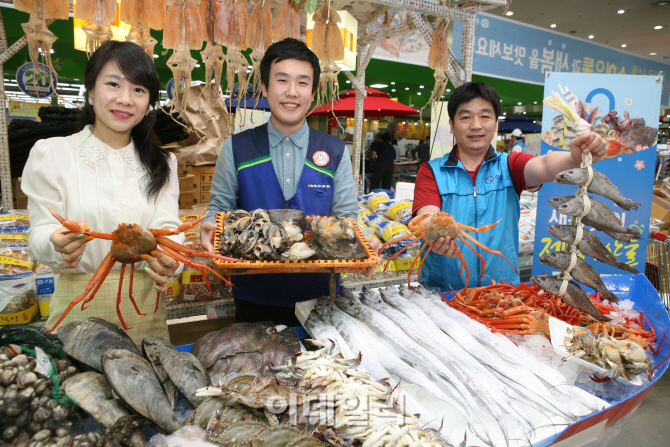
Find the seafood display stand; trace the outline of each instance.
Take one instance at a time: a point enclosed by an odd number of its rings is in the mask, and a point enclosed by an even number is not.
[[[664,362],[654,373],[653,380],[633,395],[616,403],[605,409],[580,419],[566,427],[560,434],[533,445],[539,447],[552,445],[557,446],[605,446],[624,429],[625,425],[656,383],[668,369],[668,362]],[[654,287],[643,274],[636,275],[624,275],[604,277],[603,280],[609,289],[618,295],[622,299],[629,299],[635,303],[634,308],[639,311],[645,311],[649,321],[656,331],[658,343],[665,338],[670,337],[670,317],[666,308]],[[667,339],[661,346],[657,355],[650,354],[653,366],[670,356],[670,346]]]

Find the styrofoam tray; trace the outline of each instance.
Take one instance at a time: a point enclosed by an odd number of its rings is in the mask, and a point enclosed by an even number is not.
[[[567,331],[573,326],[555,317],[549,317],[549,325],[552,345],[555,352],[561,356],[566,356],[568,352],[564,345],[565,338],[570,336]],[[577,357],[575,357],[570,361],[574,361],[604,375],[608,375],[608,370],[602,368],[592,363]],[[637,375],[628,375],[631,379],[630,381],[620,377],[616,379],[627,384],[641,386],[642,384],[641,378]]]

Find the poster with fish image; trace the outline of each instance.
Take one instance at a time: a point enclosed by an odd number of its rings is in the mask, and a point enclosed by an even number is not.
[[[589,238],[580,244],[579,256],[590,264],[599,275],[629,274],[636,270],[644,274],[656,159],[656,142],[662,83],[657,76],[573,73],[545,73],[544,99],[550,96],[552,91],[560,93],[559,84],[579,98],[578,112],[605,140],[608,150],[607,157],[593,165],[594,170],[605,175],[594,177],[594,182],[598,180],[598,187],[590,186],[588,196],[605,204],[595,204],[601,213],[597,219],[593,211],[586,220],[591,225],[584,225],[599,239]],[[572,217],[556,210],[577,192],[578,185],[551,182],[543,185],[538,194],[536,229],[533,258],[532,275],[557,274],[560,269],[540,263],[540,257],[567,249],[566,240],[571,240],[570,227],[560,227],[572,224]],[[569,150],[569,143],[576,135],[572,123],[545,105],[543,109],[541,155],[558,150]],[[578,182],[579,172],[573,172],[563,182]],[[614,217],[622,221],[620,226]],[[595,187],[600,193],[592,192]]]

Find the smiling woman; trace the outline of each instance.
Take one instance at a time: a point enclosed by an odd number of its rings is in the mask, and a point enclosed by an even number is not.
[[[22,189],[28,197],[28,208],[31,214],[30,245],[35,258],[61,274],[49,309],[51,314],[47,326],[52,327],[65,311],[72,298],[83,292],[110,250],[111,240],[93,239],[69,232],[49,211],[50,206],[58,215],[101,232],[110,233],[123,223],[137,224],[145,228],[176,229],[181,223],[178,218],[178,184],[175,157],[162,149],[152,127],[156,118],[153,109],[159,98],[160,83],[152,58],[134,43],[107,41],[91,57],[85,71],[86,100],[79,132],[69,136],[38,141],[32,149],[23,173]],[[61,323],[97,316],[121,326],[116,310],[119,306],[132,339],[139,343],[149,332],[168,338],[164,300],[156,308],[156,293],[165,291],[167,278],[175,274],[180,264],[159,252],[135,266],[145,272],[124,283],[124,288],[120,293],[118,268],[112,271],[98,289],[93,307],[72,310]],[[133,307],[128,299],[117,300],[117,296],[129,296],[129,284],[138,307]],[[183,242],[183,235],[170,237],[177,242]]]

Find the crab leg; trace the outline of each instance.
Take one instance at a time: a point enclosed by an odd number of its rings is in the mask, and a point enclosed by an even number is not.
[[[187,247],[177,243],[168,238],[164,236],[156,236],[158,244],[162,247],[169,247],[170,249],[183,255],[187,255],[193,257],[208,257],[231,262],[242,262],[242,260],[204,251],[196,252]]]
[[[465,268],[466,274],[465,287],[463,288],[467,289],[468,288],[469,280],[469,270],[463,255],[461,251],[459,249],[458,256],[461,261],[461,267]]]
[[[122,265],[117,296],[116,307],[117,315],[122,325],[125,330],[129,330],[133,328],[131,327],[127,327],[121,313],[120,308],[121,297],[122,287],[123,282],[122,281],[125,265]],[[134,305],[134,301],[133,299],[133,303]]]
[[[129,291],[129,297],[136,310],[138,314],[142,316],[146,315],[145,313],[141,313],[137,305],[132,293],[133,287],[134,267],[134,264],[135,263],[131,264],[130,276]],[[125,264],[122,267],[119,282],[122,283],[123,275]]]
[[[461,233],[456,237],[459,239],[467,245],[475,254],[482,262],[482,271],[479,279],[483,278],[484,273],[485,269],[485,261],[481,255],[464,239],[460,236],[465,234],[466,233]]]
[[[95,295],[103,283],[105,279],[111,270],[116,261],[112,257],[112,261],[105,269],[102,279],[99,280],[90,295],[82,302],[81,310],[85,310],[89,307],[87,304],[94,299]],[[100,266],[104,265],[104,260],[103,262]]]
[[[429,245],[430,244],[426,243],[420,249],[412,263],[408,271],[408,280],[407,282],[408,286],[410,285],[411,273],[413,270],[417,260],[418,259],[420,258],[421,254],[425,247]],[[418,278],[420,284],[420,268],[418,272]]]
[[[504,255],[504,254],[499,251],[495,250],[492,250],[487,247],[473,237],[466,233],[462,232],[460,234],[472,242],[479,247],[488,252],[492,254],[495,254],[503,257],[512,267],[517,274],[519,272],[518,271],[514,266]]]
[[[103,261],[101,265],[87,285],[84,292],[72,300],[72,301],[52,328],[47,330],[47,332],[51,332],[56,329],[56,328],[76,305],[83,300],[98,282],[102,283],[116,261],[111,256],[111,251]]]
[[[112,236],[110,233],[92,232],[88,226],[84,225],[83,226],[73,221],[68,220],[60,216],[53,211],[50,206],[48,208],[53,216],[59,221],[59,223],[68,229],[72,232],[85,235],[107,240],[111,240]]]
[[[412,245],[423,238],[424,237],[419,237],[414,241],[408,244],[398,252],[395,254],[390,258],[389,259],[384,266],[384,270],[386,273],[386,269],[387,269],[390,262],[401,254],[406,250]],[[404,236],[403,238],[394,240],[393,242],[386,243],[380,248],[379,253],[381,254],[384,249],[386,245],[391,245],[401,240],[407,239]]]
[[[419,259],[421,252],[424,248],[424,247],[428,247],[419,264],[418,270],[417,274],[418,274],[419,281],[420,283],[421,272],[422,266],[425,261],[435,242],[428,244],[427,242],[421,249],[415,260]],[[411,268],[410,271],[411,273]]]
[[[173,230],[167,229],[147,229],[155,236],[165,236],[176,235],[189,230],[195,226],[203,220],[207,216],[208,212],[207,211],[204,215],[197,219],[188,221],[180,225],[177,229]]]
[[[204,276],[208,286],[208,290],[210,289],[210,285],[206,275],[202,270],[207,270],[219,278],[227,284],[232,286],[233,284],[209,266],[203,263],[197,263],[182,254],[175,251],[168,247],[162,246],[156,250],[161,252],[171,257],[176,260],[181,262],[200,271]]]
[[[469,226],[456,222],[457,226],[461,229],[465,230],[479,233],[488,231],[497,225],[500,221],[501,220],[497,221],[497,222],[479,227],[477,228],[470,226]]]

